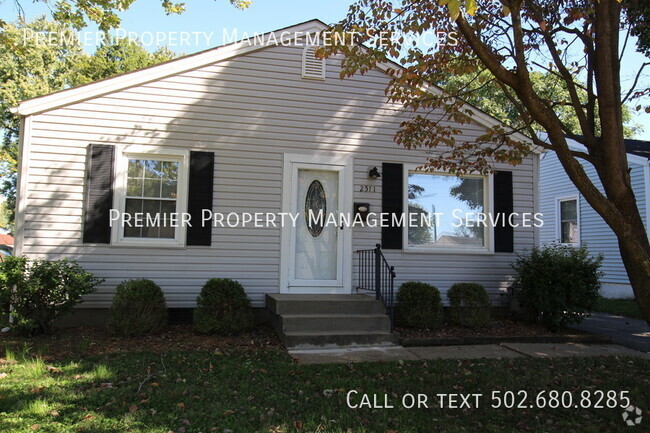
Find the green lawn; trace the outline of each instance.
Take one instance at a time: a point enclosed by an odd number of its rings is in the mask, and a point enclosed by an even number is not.
[[[527,432],[643,432],[650,423],[650,361],[624,358],[559,359],[553,360],[534,359],[384,363],[344,365],[301,365],[293,363],[284,351],[275,348],[244,350],[166,352],[162,354],[129,352],[48,362],[30,356],[26,350],[11,351],[0,362],[0,432],[120,432],[158,432],[162,433],[219,432],[245,433],[262,432]],[[622,408],[584,409],[494,409],[489,407],[491,391],[526,390],[530,395],[528,403],[534,402],[538,392],[554,390],[572,392],[578,404],[581,390],[593,392],[593,404],[597,399],[596,390],[628,391],[631,402],[645,411],[643,425],[629,428],[622,422]],[[402,395],[426,393],[432,401],[438,393],[483,393],[479,408],[465,409],[405,409],[400,404]],[[365,393],[387,394],[394,409],[350,409],[346,403],[346,394],[350,389]]]
[[[611,299],[601,298],[595,311],[635,318],[642,319],[641,313],[635,299]]]

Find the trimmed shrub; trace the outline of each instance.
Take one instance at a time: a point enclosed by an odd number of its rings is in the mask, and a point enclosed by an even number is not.
[[[487,292],[482,285],[475,283],[455,283],[447,292],[450,307],[449,309],[451,322],[461,326],[473,328],[489,326],[491,321],[491,307]]]
[[[87,272],[76,262],[65,259],[56,261],[34,260],[30,262],[26,257],[6,257],[4,261],[0,263],[0,303],[5,306],[11,304],[14,321],[12,327],[22,333],[29,334],[52,333],[54,320],[62,314],[70,311],[76,304],[80,303],[83,295],[93,292],[96,286],[104,281]]]
[[[426,283],[413,281],[403,283],[400,287],[396,297],[397,318],[400,325],[408,328],[431,329],[436,329],[442,324],[443,318],[443,309],[439,290],[435,287]]]
[[[135,279],[122,282],[117,286],[110,311],[109,328],[111,333],[123,336],[138,336],[160,332],[168,323],[168,313],[164,295],[160,287],[152,281],[147,279]]]
[[[591,256],[584,245],[579,248],[554,244],[550,244],[542,248],[535,248],[524,254],[520,254],[512,267],[518,274],[515,284],[515,293],[524,308],[528,310],[534,319],[551,330],[557,330],[569,324],[580,323],[588,312],[593,311],[599,299],[600,277],[604,274],[599,270],[604,256]]]
[[[194,312],[194,321],[195,329],[201,333],[228,335],[234,335],[251,329],[253,325],[253,320],[251,304],[242,286],[239,282],[229,279],[213,278],[206,282],[197,299],[197,307]]]

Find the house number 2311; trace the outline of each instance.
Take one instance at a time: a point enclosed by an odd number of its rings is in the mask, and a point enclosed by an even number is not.
[[[361,185],[359,191],[360,192],[376,192],[376,186],[372,185]]]

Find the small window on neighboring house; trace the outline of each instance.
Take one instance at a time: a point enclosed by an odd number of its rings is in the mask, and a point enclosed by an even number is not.
[[[324,80],[326,77],[326,59],[317,58],[315,53],[318,48],[317,46],[308,46],[303,49],[302,64],[302,78]]]
[[[573,197],[572,198],[562,199],[558,199],[559,223],[559,239],[562,244],[575,244],[579,243],[579,231],[578,208],[578,202],[577,198]]]

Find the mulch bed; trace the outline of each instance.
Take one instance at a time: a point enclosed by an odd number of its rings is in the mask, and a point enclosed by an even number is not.
[[[138,337],[118,337],[110,335],[105,327],[85,327],[60,329],[54,334],[50,336],[23,337],[11,332],[0,334],[0,355],[2,346],[19,347],[26,345],[31,348],[30,352],[37,353],[47,359],[59,359],[73,356],[80,357],[89,357],[124,352],[147,352],[160,353],[170,351],[193,351],[200,350],[219,352],[233,350],[279,349],[283,347],[273,331],[270,327],[259,327],[254,330],[238,336],[218,336],[197,334],[191,325],[176,325],[168,327],[163,333]]]
[[[428,330],[399,328],[396,329],[400,336],[406,338],[453,338],[483,336],[541,336],[556,335],[559,333],[553,333],[540,325],[514,321],[510,320],[493,321],[489,327],[475,329],[445,324],[441,329],[432,331]]]
[[[560,343],[565,342],[598,343],[606,343],[610,341],[609,337],[592,334],[572,329],[564,329],[557,332],[552,332],[540,325],[509,320],[493,321],[489,327],[472,329],[446,324],[441,329],[435,330],[396,328],[396,332],[400,334],[400,343],[404,346],[428,346],[451,345],[482,344],[496,344],[510,342]]]

